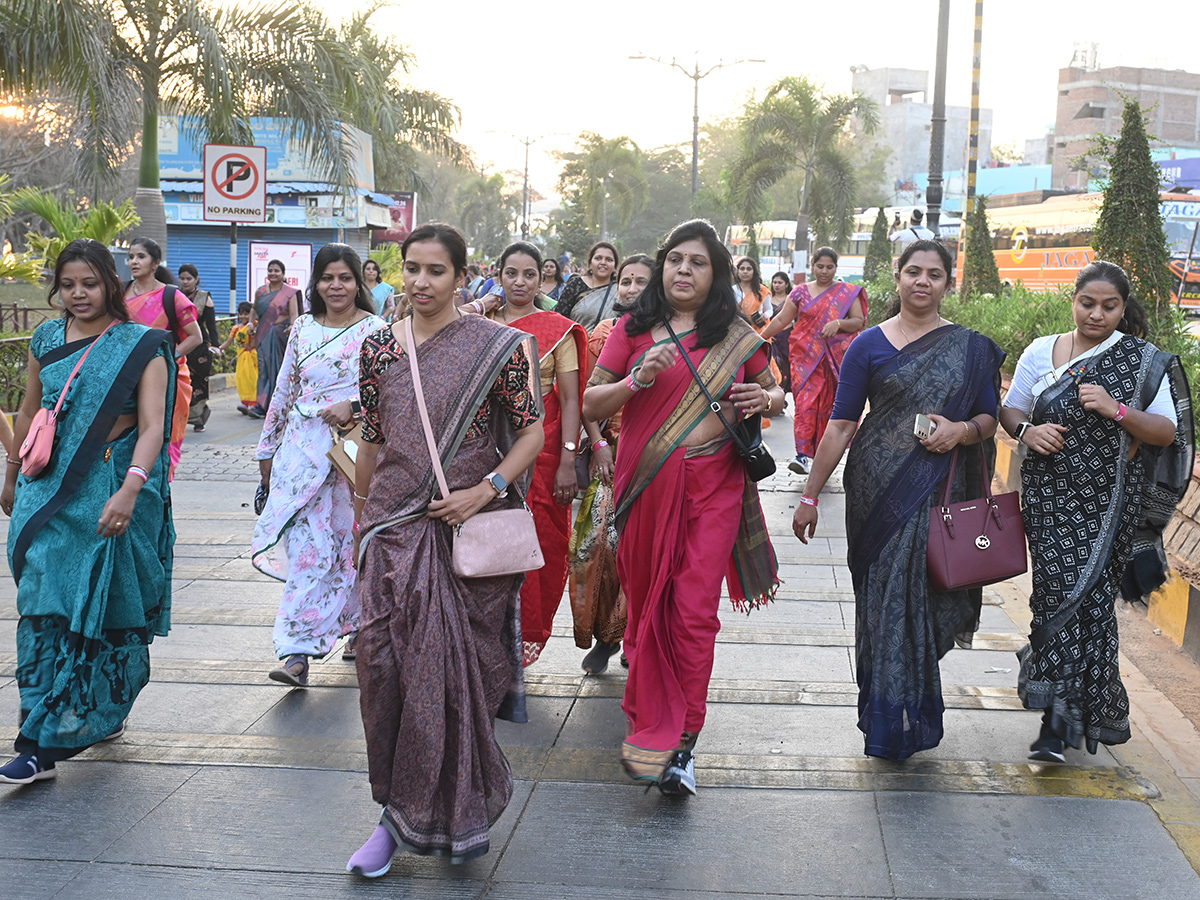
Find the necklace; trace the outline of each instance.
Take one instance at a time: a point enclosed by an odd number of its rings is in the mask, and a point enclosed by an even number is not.
[[[1078,366],[1068,365],[1067,373],[1073,377],[1077,386],[1086,373],[1102,342],[1094,347],[1092,353],[1080,362]],[[1071,336],[1071,345],[1069,358],[1069,362],[1075,359],[1076,331],[1072,331]]]
[[[903,326],[899,315],[895,316],[897,326],[906,340],[906,346],[912,343],[914,339],[909,336]],[[934,328],[941,326],[943,320],[939,316],[936,324]],[[921,337],[933,330],[932,328],[922,333],[917,337]]]

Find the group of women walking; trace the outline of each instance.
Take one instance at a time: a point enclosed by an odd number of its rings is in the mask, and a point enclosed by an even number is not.
[[[282,265],[242,325],[257,324],[263,430],[256,452],[267,497],[252,540],[252,564],[285,583],[274,631],[275,681],[306,688],[312,662],[344,645],[357,667],[371,792],[381,818],[346,870],[369,878],[386,874],[398,849],[464,862],[489,850],[489,832],[513,795],[512,771],[495,738],[494,719],[527,721],[522,672],[544,651],[565,589],[586,673],[600,674],[619,651],[629,670],[622,706],[628,724],[619,759],[629,776],[672,795],[696,793],[695,765],[714,660],[723,583],[736,610],[766,606],[778,586],[778,567],[755,484],[731,434],[731,423],[782,412],[788,382],[795,406],[796,469],[807,476],[792,523],[802,543],[818,532],[820,492],[845,454],[848,555],[855,597],[858,722],[867,755],[899,760],[937,745],[944,733],[939,661],[953,646],[969,646],[980,619],[982,589],[939,590],[926,572],[930,517],[948,479],[952,502],[981,494],[998,422],[1029,450],[1022,469],[1025,521],[1033,563],[1032,638],[1021,656],[1020,698],[1043,715],[1032,758],[1062,762],[1066,748],[1128,740],[1128,701],[1118,673],[1115,593],[1161,577],[1161,533],[1190,478],[1193,435],[1188,388],[1177,359],[1145,342],[1145,319],[1120,267],[1099,261],[1079,272],[1072,302],[1075,329],[1031,343],[1002,402],[998,345],[941,317],[939,304],[953,283],[953,258],[938,241],[912,241],[897,260],[895,308],[882,324],[864,330],[868,302],[861,288],[836,280],[837,255],[826,247],[814,254],[812,279],[794,286],[784,272],[762,285],[756,265],[734,260],[707,221],[675,227],[653,258],[594,245],[585,272],[564,282],[531,243],[514,242],[499,257],[497,302],[460,302],[468,258],[464,237],[449,225],[421,225],[402,244],[404,314],[387,323],[395,291],[346,244],[328,244],[317,253],[305,295],[284,289]],[[7,553],[18,586],[21,731],[0,781],[23,784],[54,777],[56,763],[118,733],[148,675],[148,644],[168,629],[173,541],[169,486],[189,410],[186,354],[201,344],[194,284],[179,291],[156,276],[161,255],[151,241],[134,242],[129,286],[120,284],[109,252],[94,241],[75,241],[59,257],[52,286],[64,316],[39,327],[31,342],[29,388],[13,434],[0,424],[9,462],[0,505],[12,518]],[[475,515],[513,509],[530,515],[545,565],[528,572],[470,575],[454,548]],[[69,392],[70,407],[40,468],[37,451],[47,413]],[[344,432],[355,426],[351,470],[333,462]],[[959,446],[984,448],[953,465]],[[918,415],[934,426],[914,436]],[[550,311],[547,286],[562,290]]]

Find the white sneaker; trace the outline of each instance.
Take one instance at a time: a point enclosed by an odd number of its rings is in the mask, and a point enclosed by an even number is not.
[[[659,789],[662,794],[680,796],[687,794],[696,795],[696,785],[694,773],[694,757],[690,750],[677,750],[664,770],[659,782]]]
[[[794,473],[800,475],[806,475],[810,474],[811,468],[811,460],[806,456],[802,454],[798,454],[795,458],[788,463],[788,469]]]

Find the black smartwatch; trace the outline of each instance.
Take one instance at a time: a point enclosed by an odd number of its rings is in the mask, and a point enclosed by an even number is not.
[[[1022,442],[1023,437],[1027,430],[1034,424],[1028,421],[1024,421],[1017,426],[1015,434],[1015,437],[1018,443]]]

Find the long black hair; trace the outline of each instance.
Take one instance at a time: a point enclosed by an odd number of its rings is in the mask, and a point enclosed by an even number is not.
[[[666,257],[676,246],[691,240],[701,240],[706,245],[712,269],[712,282],[708,296],[696,316],[696,338],[692,349],[713,346],[725,338],[734,319],[742,316],[733,287],[733,266],[730,254],[709,222],[701,218],[682,223],[672,230],[657,253],[650,281],[634,303],[625,327],[628,335],[635,336],[648,332],[654,327],[670,320],[674,313],[667,299],[663,282]]]
[[[776,278],[782,278],[786,285],[785,296],[789,295],[793,289],[794,286],[790,277],[786,271],[780,270],[772,275],[771,281],[772,285],[772,296],[774,296],[773,283]]]
[[[163,255],[160,245],[152,239],[144,236],[137,236],[130,241],[129,247],[140,246],[144,249],[154,262],[156,267],[155,276],[156,280],[165,285],[177,285],[177,280],[169,268],[162,264]],[[131,282],[126,285],[126,290]]]
[[[734,277],[736,286],[741,289],[741,276],[738,270],[743,263],[748,263],[752,266],[753,274],[751,280],[750,291],[756,297],[761,296],[761,289],[763,285],[760,268],[757,262],[748,256],[743,256],[738,259],[736,264]]]
[[[112,255],[104,244],[94,239],[86,238],[72,241],[57,256],[52,285],[48,298],[51,302],[60,292],[63,268],[70,262],[81,261],[88,265],[104,285],[105,312],[117,321],[128,322],[130,318],[124,299],[125,288],[121,281]],[[64,302],[63,316],[68,319],[72,315]]]
[[[1125,271],[1119,265],[1106,261],[1097,260],[1084,267],[1077,275],[1072,293],[1073,298],[1091,282],[1102,281],[1109,283],[1115,288],[1125,302],[1125,311],[1117,327],[1121,332],[1145,339],[1147,333],[1148,323],[1144,308],[1132,293],[1131,283]]]
[[[337,261],[343,262],[350,268],[356,283],[355,306],[371,314],[375,314],[376,310],[373,300],[366,287],[363,279],[361,258],[352,246],[342,243],[328,243],[319,250],[314,260],[312,273],[307,291],[307,300],[309,312],[314,316],[326,314],[327,310],[326,302],[317,289],[318,283],[329,265]]]

